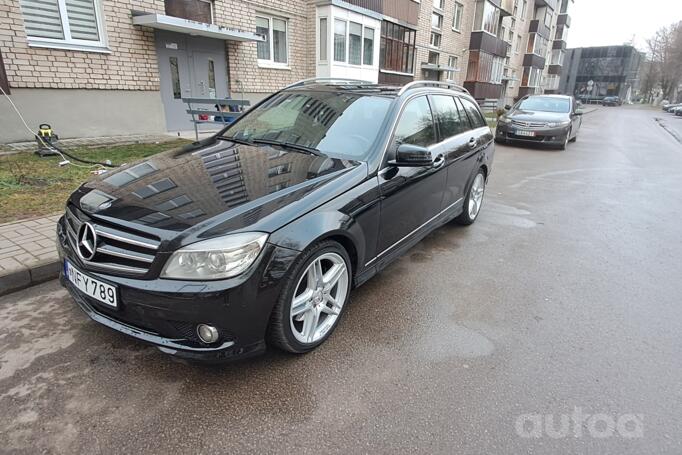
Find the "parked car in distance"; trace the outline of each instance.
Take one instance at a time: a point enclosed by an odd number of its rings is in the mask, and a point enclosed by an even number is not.
[[[682,106],[677,106],[679,107],[674,108],[672,112],[677,116],[682,116]]]
[[[662,109],[666,112],[672,112],[672,110],[678,107],[682,106],[682,104],[678,103],[671,103],[662,107]]]
[[[603,99],[601,103],[604,106],[620,106],[623,104],[621,99],[617,96],[608,96],[604,98]]]
[[[530,143],[557,146],[563,150],[567,147],[568,142],[575,141],[582,122],[582,111],[577,108],[575,98],[564,95],[530,95],[521,99],[513,106],[506,106],[507,112],[498,119],[495,136],[495,140],[502,143],[509,142]]]
[[[109,172],[81,186],[68,200],[65,214],[58,222],[58,251],[63,265],[60,280],[80,307],[92,320],[183,358],[216,361],[248,356],[264,351],[266,343],[292,353],[305,353],[317,347],[330,336],[347,306],[352,289],[368,280],[433,230],[449,222],[471,225],[479,215],[494,156],[493,135],[474,99],[463,88],[439,82],[417,81],[399,88],[346,80],[305,80],[270,95],[216,135]]]

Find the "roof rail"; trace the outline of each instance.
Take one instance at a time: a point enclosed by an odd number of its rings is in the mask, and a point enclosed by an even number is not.
[[[321,78],[311,78],[298,81],[283,88],[283,90],[291,88],[303,86],[307,84],[320,83],[329,83],[335,85],[375,85],[375,83],[367,81],[352,79],[338,78],[326,77]]]
[[[422,80],[411,82],[405,85],[398,91],[398,97],[407,91],[415,88],[424,87],[435,87],[446,88],[458,91],[469,94],[469,91],[463,87],[453,83],[437,81]]]

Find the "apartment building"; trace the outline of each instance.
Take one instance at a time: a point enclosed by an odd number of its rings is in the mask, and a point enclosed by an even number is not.
[[[286,85],[307,77],[337,77],[400,85],[418,79],[452,81],[468,88],[477,100],[500,105],[524,94],[555,90],[554,77],[562,63],[568,6],[574,0],[562,0],[557,12],[556,0],[49,0],[0,0],[0,85],[12,98],[31,125],[48,122],[64,137],[171,132],[193,129],[184,98],[236,98],[255,102]],[[0,103],[0,143],[31,138],[3,99]]]
[[[630,45],[622,45],[620,46],[607,46],[567,49],[566,54],[566,64],[561,76],[560,88],[563,93],[570,94],[585,102],[599,101],[607,96],[618,96],[625,101],[629,101],[639,93],[640,85],[640,71],[646,56]]]

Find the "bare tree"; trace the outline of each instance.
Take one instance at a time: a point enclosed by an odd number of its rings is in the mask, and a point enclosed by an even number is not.
[[[664,98],[670,98],[675,92],[682,79],[682,22],[678,22],[670,26],[659,29],[653,37],[647,40],[649,59],[649,64],[648,71],[645,77],[646,84],[651,91],[656,86],[659,87]]]

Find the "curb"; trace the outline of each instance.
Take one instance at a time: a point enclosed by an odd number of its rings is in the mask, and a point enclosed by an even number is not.
[[[37,263],[27,268],[20,269],[12,272],[7,275],[0,276],[0,296],[7,295],[27,288],[56,278],[58,277],[61,269],[60,262],[56,260],[50,260],[41,263]]]

